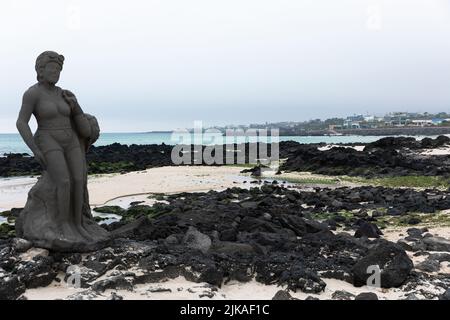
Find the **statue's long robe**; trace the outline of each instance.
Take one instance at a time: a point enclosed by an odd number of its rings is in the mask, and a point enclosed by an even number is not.
[[[94,240],[90,242],[81,239],[78,241],[70,241],[62,240],[54,219],[58,214],[55,183],[51,179],[47,171],[44,171],[38,181],[29,192],[26,204],[16,221],[16,236],[32,241],[35,246],[57,251],[78,252],[97,250],[101,247],[106,245],[109,240],[109,236],[106,230],[100,227],[93,219],[89,203],[89,198],[87,186],[87,168],[85,154],[90,146],[97,140],[100,131],[96,118],[88,114],[84,114],[76,119],[72,119],[72,125],[78,136],[83,153],[84,167],[84,198],[82,210],[82,224],[84,228]],[[90,136],[86,136],[85,132],[90,132]]]

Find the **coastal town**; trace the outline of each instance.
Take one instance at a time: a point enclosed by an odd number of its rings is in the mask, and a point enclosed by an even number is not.
[[[450,134],[450,114],[445,112],[433,113],[391,112],[382,116],[378,116],[371,114],[357,114],[339,118],[337,117],[325,119],[313,119],[301,122],[297,121],[267,122],[260,124],[253,123],[248,125],[235,125],[217,126],[211,127],[223,132],[228,129],[270,129],[274,128],[278,129],[281,136],[349,135],[399,135],[403,134],[412,135],[429,135]]]

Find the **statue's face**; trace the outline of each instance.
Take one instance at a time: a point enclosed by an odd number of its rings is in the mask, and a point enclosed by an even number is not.
[[[55,62],[51,62],[47,63],[42,71],[41,75],[43,80],[51,84],[56,84],[58,81],[60,76],[61,68],[59,64]]]

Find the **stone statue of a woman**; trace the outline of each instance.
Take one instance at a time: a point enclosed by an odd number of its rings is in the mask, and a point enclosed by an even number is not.
[[[99,135],[99,128],[95,117],[85,114],[78,103],[73,93],[56,86],[63,66],[64,57],[52,51],[46,51],[38,56],[35,66],[38,82],[24,93],[22,105],[17,122],[17,128],[23,139],[34,154],[35,159],[42,165],[43,172],[37,183],[29,192],[27,202],[16,223],[16,232],[18,236],[30,240],[36,246],[58,251],[86,251],[95,250],[103,246],[108,242],[109,236],[105,230],[96,224],[92,217],[90,209],[87,188],[87,172],[85,154],[91,144],[95,142]],[[38,127],[33,137],[28,123],[32,114],[36,117]]]

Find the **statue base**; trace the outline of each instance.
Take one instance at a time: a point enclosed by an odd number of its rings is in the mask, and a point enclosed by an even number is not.
[[[87,187],[85,191],[81,224],[75,226],[74,222],[67,222],[73,231],[82,229],[83,234],[75,232],[68,233],[64,233],[57,224],[57,215],[56,188],[50,179],[48,174],[45,170],[43,174],[29,192],[27,202],[24,208],[16,220],[16,235],[32,242],[34,246],[61,252],[86,252],[99,250],[109,245],[112,240],[108,232],[96,223],[92,216],[88,200]]]

